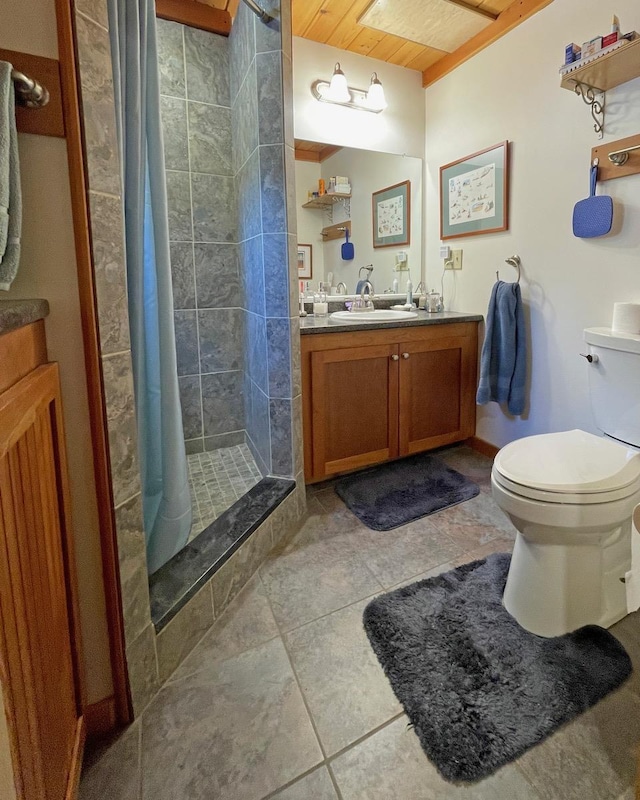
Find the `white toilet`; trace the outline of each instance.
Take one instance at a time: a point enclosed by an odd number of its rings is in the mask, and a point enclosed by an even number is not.
[[[492,471],[492,495],[518,531],[503,599],[505,607],[524,629],[545,637],[561,635],[590,623],[608,627],[627,614],[624,578],[631,564],[631,521],[634,507],[640,502],[640,336],[615,333],[605,328],[591,328],[584,331],[589,353],[589,388],[593,412],[601,437],[578,430],[527,437],[508,444],[496,456]]]

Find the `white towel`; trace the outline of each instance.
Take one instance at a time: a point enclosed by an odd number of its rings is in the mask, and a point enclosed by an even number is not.
[[[6,62],[0,61],[0,290],[8,291],[17,273],[20,256],[20,242],[22,222],[22,203],[15,109],[15,99],[12,75],[12,65]]]

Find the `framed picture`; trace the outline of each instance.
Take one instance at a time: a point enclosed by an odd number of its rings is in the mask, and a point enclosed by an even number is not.
[[[298,244],[297,253],[298,277],[301,279],[308,279],[312,278],[312,244]]]
[[[410,244],[411,196],[411,182],[407,180],[401,183],[383,189],[372,194],[373,236],[373,247],[378,248]]]
[[[441,167],[440,172],[440,240],[504,231],[508,229],[508,140]]]

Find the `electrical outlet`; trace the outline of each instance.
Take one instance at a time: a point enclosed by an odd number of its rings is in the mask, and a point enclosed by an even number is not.
[[[452,252],[453,270],[462,270],[462,258],[463,252],[461,248],[457,250],[453,250]]]

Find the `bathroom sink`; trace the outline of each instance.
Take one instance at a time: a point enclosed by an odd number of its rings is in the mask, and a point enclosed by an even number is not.
[[[387,322],[407,320],[417,318],[418,314],[416,312],[385,309],[377,309],[379,310],[363,311],[359,312],[341,311],[335,312],[330,315],[330,319],[341,322],[348,321],[355,323],[360,322]]]

